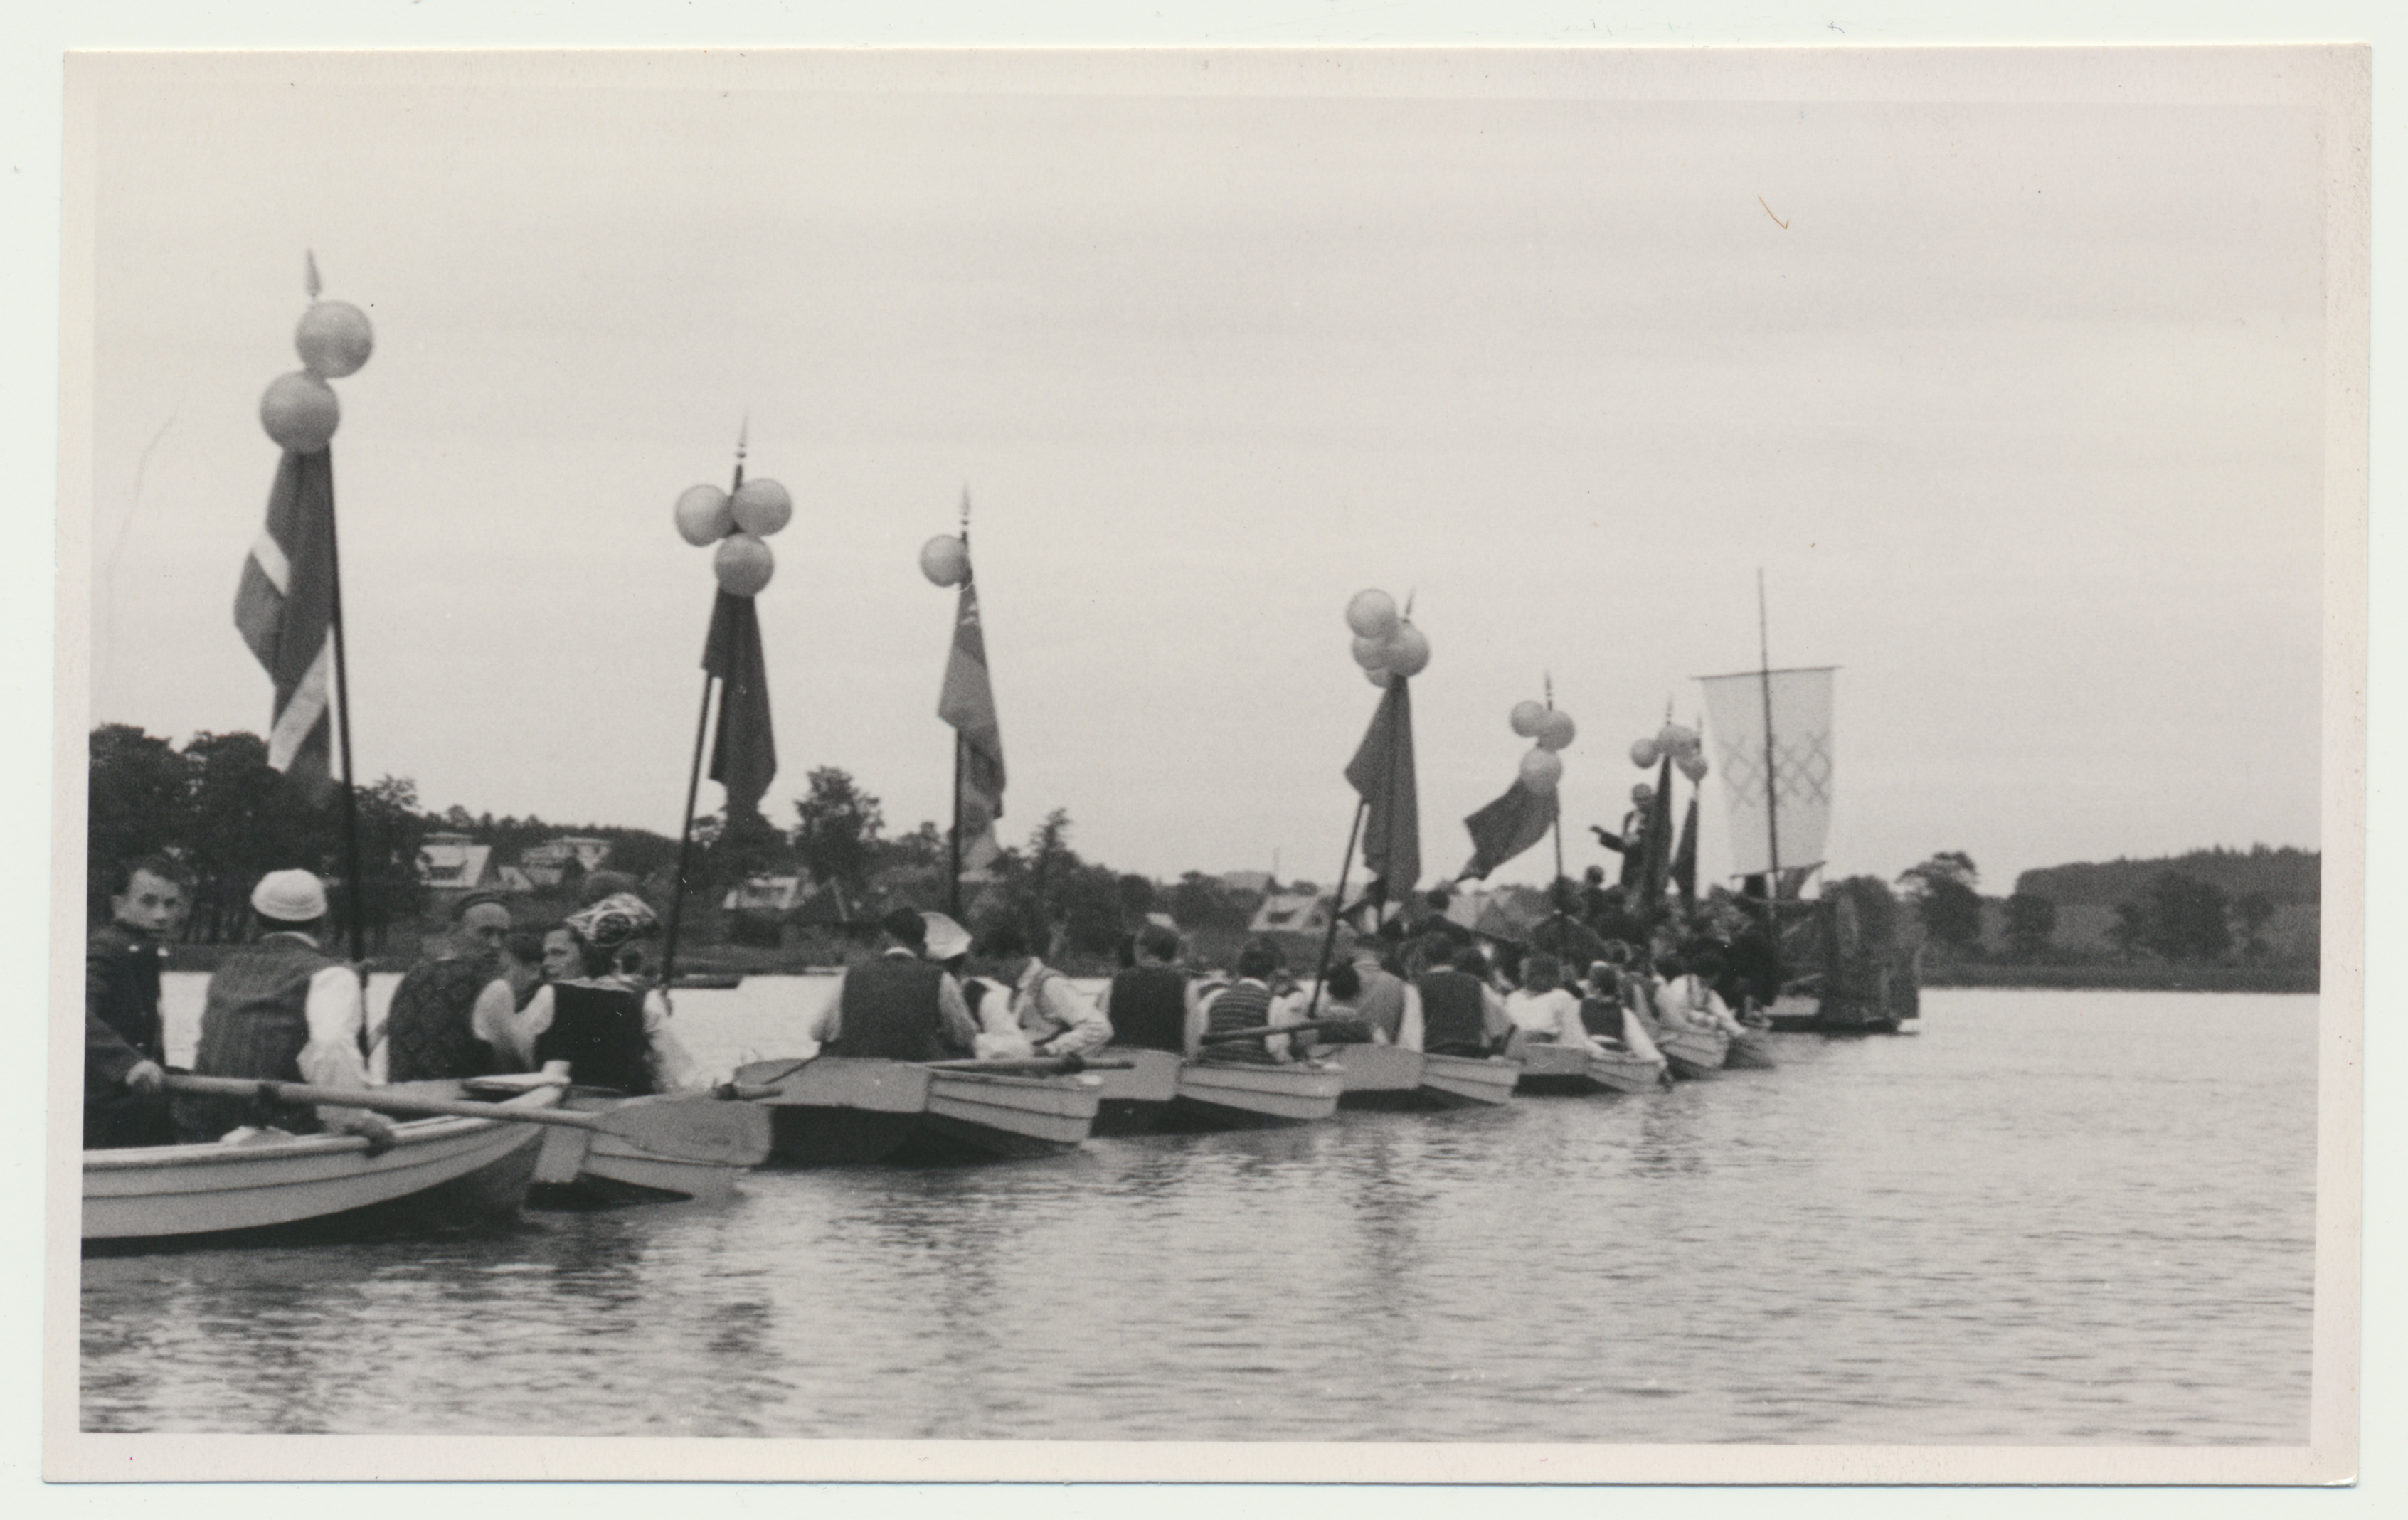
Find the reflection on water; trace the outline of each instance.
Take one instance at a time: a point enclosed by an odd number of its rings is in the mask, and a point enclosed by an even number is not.
[[[755,1174],[736,1204],[532,1216],[513,1233],[442,1243],[97,1259],[84,1263],[83,1413],[87,1429],[1123,1439],[2169,1442],[2303,1441],[2309,1387],[2315,1114],[2313,998],[1936,992],[1914,1039],[1779,1038],[1784,1066],[1636,1097],[1526,1099],[1494,1112],[1354,1115],[1295,1130],[1097,1140],[1069,1158],[984,1167]],[[800,994],[763,982],[734,994],[681,997],[689,1040],[708,1061],[783,1048]]]

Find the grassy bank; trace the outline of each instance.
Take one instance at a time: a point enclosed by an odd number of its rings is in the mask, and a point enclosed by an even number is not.
[[[2318,969],[2314,966],[2251,967],[2238,966],[2187,966],[2171,963],[2012,964],[1983,962],[1924,966],[1921,983],[1930,988],[1974,987],[2068,990],[2106,990],[2300,994],[2318,991]]]

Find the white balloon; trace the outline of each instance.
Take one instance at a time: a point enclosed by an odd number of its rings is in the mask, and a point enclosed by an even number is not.
[[[362,368],[373,351],[373,331],[367,317],[355,306],[336,299],[314,302],[304,313],[295,331],[295,348],[308,371],[325,378],[345,378]]]
[[[1398,675],[1409,679],[1421,673],[1430,662],[1431,651],[1427,638],[1411,622],[1403,622],[1387,642],[1389,653],[1386,663]]]
[[[333,390],[318,376],[306,370],[286,374],[274,380],[262,396],[261,418],[264,428],[280,448],[295,453],[311,454],[327,447],[339,423],[339,404]]]
[[[1535,748],[1524,754],[1519,767],[1519,778],[1526,789],[1541,796],[1552,795],[1556,789],[1563,772],[1563,763],[1559,755],[1548,750]]]
[[[1570,746],[1576,735],[1576,727],[1571,717],[1561,710],[1550,710],[1543,713],[1541,724],[1534,736],[1539,746],[1544,751],[1558,752]]]
[[[773,575],[774,558],[766,543],[751,535],[737,531],[722,540],[714,557],[714,572],[722,588],[735,596],[751,597],[765,588]]]
[[[1633,743],[1629,752],[1631,762],[1641,769],[1654,766],[1659,757],[1659,750],[1655,739],[1642,738]]]
[[[1383,669],[1388,664],[1392,651],[1383,639],[1357,637],[1352,640],[1352,655],[1355,662],[1366,670]]]
[[[924,576],[940,588],[960,585],[968,577],[969,562],[966,544],[957,536],[940,535],[928,540],[920,552],[919,563]]]
[[[1364,673],[1373,685],[1383,688],[1389,686],[1395,679],[1395,672],[1383,665],[1367,668]]]
[[[1356,594],[1349,602],[1345,616],[1350,628],[1359,638],[1384,639],[1395,631],[1398,624],[1398,613],[1394,599],[1385,592],[1375,589],[1368,589]]]
[[[1539,701],[1526,700],[1517,704],[1511,710],[1510,722],[1512,732],[1518,736],[1528,738],[1536,736],[1548,710]]]
[[[778,532],[790,522],[793,512],[792,498],[784,487],[774,480],[757,479],[745,481],[734,494],[731,508],[736,525],[744,532],[765,538]]]
[[[734,527],[730,499],[726,492],[711,484],[697,484],[681,493],[675,506],[674,516],[678,531],[689,543],[698,547],[707,546],[724,538]]]
[[[1699,754],[1692,751],[1676,758],[1676,766],[1691,782],[1700,782],[1709,772],[1708,762]]]

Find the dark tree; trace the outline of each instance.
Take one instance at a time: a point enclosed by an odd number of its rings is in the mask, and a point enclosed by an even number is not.
[[[1923,925],[1933,939],[1961,951],[1978,943],[1981,937],[1981,900],[1976,888],[1979,874],[1971,859],[1961,852],[1942,852],[1902,873],[1898,881],[1916,906]]]
[[[2147,910],[2142,904],[2127,901],[2118,903],[2115,908],[2115,921],[2106,931],[2107,937],[2127,960],[2152,941],[2153,930]]]
[[[1253,906],[1241,900],[1240,895],[1214,877],[1189,870],[1168,892],[1168,910],[1175,923],[1183,930],[1218,929],[1243,931],[1251,920]]]
[[[2262,933],[2274,915],[2277,906],[2268,894],[2261,892],[2250,892],[2242,895],[2232,904],[2233,916],[2240,924],[2243,936],[2242,952],[2245,958],[2253,961],[2263,959],[2268,950]]]
[[[95,924],[108,917],[116,872],[130,861],[153,852],[188,848],[190,767],[168,741],[129,724],[104,724],[90,734],[87,885],[87,914]]]
[[[1154,883],[1140,875],[1125,874],[1118,878],[1116,885],[1120,907],[1125,915],[1132,919],[1141,919],[1155,909],[1157,896]]]
[[[866,889],[883,824],[880,800],[860,788],[844,769],[823,767],[810,772],[808,796],[796,802],[797,823],[793,835],[793,846],[802,864],[821,884],[839,884],[856,896]]]
[[[2151,893],[2150,916],[2153,932],[2150,947],[2169,959],[2184,961],[2210,961],[2221,957],[2231,945],[2225,892],[2212,883],[2176,871],[2160,874]]]
[[[2020,893],[2008,898],[2004,906],[2005,935],[2015,954],[2026,960],[2036,959],[2045,954],[2050,946],[2057,922],[2057,907],[2049,898]]]

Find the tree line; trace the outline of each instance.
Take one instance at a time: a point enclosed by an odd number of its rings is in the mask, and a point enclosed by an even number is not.
[[[2003,902],[2003,935],[2009,954],[2028,962],[2047,958],[2054,947],[2060,903],[2114,902],[2115,918],[2106,937],[2126,960],[2148,954],[2172,962],[2209,964],[2234,954],[2246,963],[2261,961],[2270,954],[2264,933],[2284,901],[2315,900],[2313,874],[2302,874],[2300,861],[2315,866],[2315,853],[2258,847],[2254,852],[2201,851],[2177,860],[2219,862],[2232,877],[2234,862],[2257,863],[2260,871],[2241,870],[2240,879],[2265,882],[2232,895],[2217,881],[2158,862],[2115,862],[2112,868],[2086,864],[2022,872],[2014,894]],[[1931,939],[1959,954],[1978,954],[1983,940],[1983,904],[1976,864],[1963,852],[1940,852],[1901,874],[1899,881]],[[2060,885],[2080,895],[2063,899],[2034,888]],[[2088,896],[2104,885],[2126,895],[2112,899]]]

